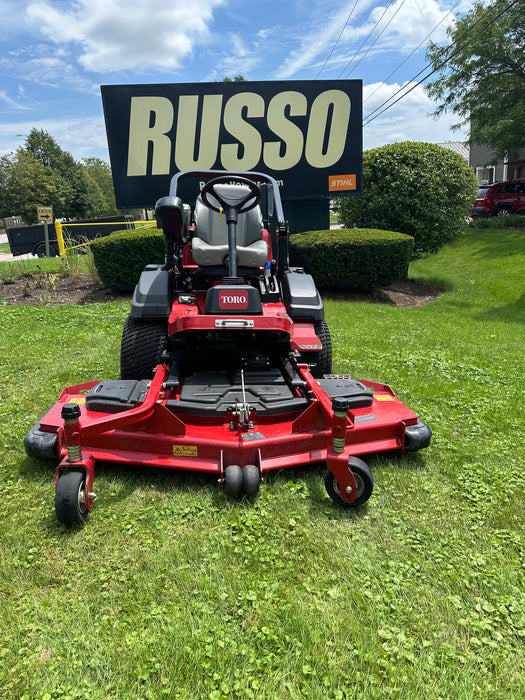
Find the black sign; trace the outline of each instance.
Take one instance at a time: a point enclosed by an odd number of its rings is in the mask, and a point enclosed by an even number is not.
[[[195,170],[259,171],[273,176],[279,183],[283,200],[328,198],[344,194],[362,194],[362,84],[360,80],[233,82],[103,86],[101,88],[117,205],[121,207],[152,206],[159,197],[168,193],[171,175],[183,170]]]

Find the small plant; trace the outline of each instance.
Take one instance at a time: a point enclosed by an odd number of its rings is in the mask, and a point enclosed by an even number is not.
[[[47,285],[49,289],[54,290],[58,289],[59,286],[58,281],[58,276],[57,274],[49,273],[47,276]]]

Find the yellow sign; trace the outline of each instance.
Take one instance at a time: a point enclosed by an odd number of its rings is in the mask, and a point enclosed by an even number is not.
[[[38,206],[37,209],[37,216],[39,221],[53,221],[53,208],[50,206]]]
[[[198,450],[197,446],[187,445],[173,445],[173,455],[183,457],[198,457]]]

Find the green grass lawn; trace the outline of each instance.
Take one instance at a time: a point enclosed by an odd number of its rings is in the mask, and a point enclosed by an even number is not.
[[[54,511],[54,466],[24,456],[22,437],[56,399],[63,385],[118,377],[120,331],[130,304],[122,302],[76,307],[0,307],[2,333],[0,337],[0,497],[0,698],[51,700],[57,698],[319,698],[517,699],[525,696],[525,476],[525,404],[523,384],[525,373],[525,234],[512,231],[471,231],[437,255],[412,264],[409,277],[443,285],[447,293],[426,307],[406,309],[382,305],[325,301],[335,352],[334,371],[386,383],[434,429],[433,446],[415,455],[370,457],[376,484],[371,500],[357,511],[340,510],[325,494],[320,467],[286,470],[271,476],[254,501],[227,501],[212,478],[116,466],[97,466],[95,507],[84,529],[70,531],[56,521]]]

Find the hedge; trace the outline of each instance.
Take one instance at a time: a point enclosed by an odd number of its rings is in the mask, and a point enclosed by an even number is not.
[[[132,292],[142,272],[147,264],[154,263],[163,263],[165,259],[165,250],[164,235],[160,229],[147,229],[142,231],[134,230],[127,230],[119,231],[93,241],[91,247],[97,272],[103,284],[107,287],[117,292]]]
[[[469,227],[481,229],[496,229],[521,228],[525,227],[525,215],[514,214],[514,215],[490,217],[483,217],[472,219],[469,223]]]
[[[386,286],[403,278],[408,267],[414,243],[412,236],[396,232],[371,229],[335,229],[323,231],[314,231],[297,234],[290,238],[290,255],[292,264],[303,268],[314,277],[316,283],[319,288],[340,291],[369,291]]]

